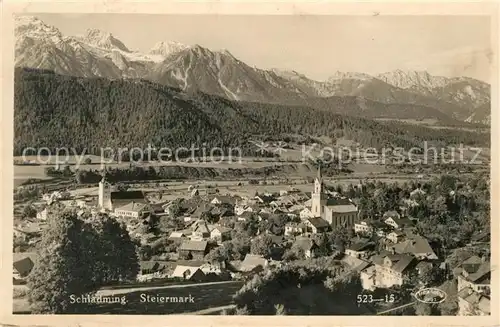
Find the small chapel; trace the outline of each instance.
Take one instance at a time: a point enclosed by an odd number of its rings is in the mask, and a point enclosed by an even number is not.
[[[314,188],[311,197],[311,212],[315,218],[321,218],[328,222],[333,228],[344,226],[345,227],[353,226],[359,219],[359,212],[357,206],[349,199],[345,197],[331,197],[326,193],[323,180],[321,174],[321,167],[318,167],[317,175],[314,181]]]

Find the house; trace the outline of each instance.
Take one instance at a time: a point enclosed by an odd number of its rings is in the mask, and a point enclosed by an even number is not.
[[[381,221],[372,221],[371,224],[373,226],[374,232],[377,236],[382,237],[386,237],[386,235],[392,231],[392,227],[388,225]]]
[[[354,256],[349,255],[345,255],[341,260],[343,264],[344,264],[352,270],[359,272],[363,271],[366,268],[371,265],[370,262],[367,261]]]
[[[223,242],[227,240],[231,239],[231,229],[226,227],[220,226],[216,226],[215,228],[211,230],[210,234],[210,238],[217,241],[218,242]]]
[[[241,264],[238,270],[246,272],[264,269],[268,266],[269,262],[268,260],[259,255],[247,254]]]
[[[211,234],[211,230],[209,226],[205,220],[200,219],[196,221],[195,221],[191,227],[192,231],[191,235],[192,239],[200,239],[209,238]]]
[[[254,208],[252,206],[248,205],[236,205],[234,208],[234,213],[239,216],[245,212],[254,212]]]
[[[392,242],[395,243],[401,242],[404,238],[405,237],[405,233],[399,230],[395,230],[386,235],[386,238]]]
[[[186,259],[202,260],[208,252],[208,243],[209,242],[205,241],[185,240],[178,249],[179,256]]]
[[[387,255],[383,256],[379,255],[375,256],[371,259],[374,265],[374,268],[367,268],[360,273],[364,276],[361,276],[362,281],[367,288],[367,289],[380,288],[389,288],[397,285],[402,286],[413,272],[414,273],[413,269],[418,261],[413,256],[406,254],[397,254],[395,255]]]
[[[458,275],[457,279],[458,283],[458,292],[465,288],[469,288],[478,293],[490,293],[491,275],[491,263],[482,259],[481,265],[473,264],[462,263],[462,272]]]
[[[393,210],[389,211],[388,211],[383,214],[382,220],[385,220],[389,218],[395,219],[397,220],[401,218],[401,215],[397,212]]]
[[[285,225],[285,230],[284,232],[285,236],[291,236],[304,234],[307,230],[306,225],[303,223],[290,222]]]
[[[175,241],[180,240],[187,238],[187,236],[184,232],[180,231],[174,231],[169,235],[168,239],[171,240]]]
[[[151,206],[145,203],[137,203],[134,201],[131,202],[123,206],[119,207],[115,209],[115,215],[130,218],[141,218],[145,216],[150,213],[151,213]]]
[[[318,246],[312,239],[308,238],[299,238],[295,241],[294,245],[296,246],[303,251],[305,258],[313,258],[317,256],[319,247]]]
[[[408,218],[399,218],[389,217],[384,220],[385,223],[390,226],[396,229],[401,229],[411,227],[415,226],[414,225],[413,221],[412,221]]]
[[[330,227],[329,223],[325,220],[321,218],[317,217],[315,218],[311,218],[307,219],[304,223],[306,227],[306,231],[314,234],[321,233],[328,231]]]
[[[38,254],[31,252],[25,252],[21,253],[13,253],[13,278],[17,280],[23,279],[27,277],[30,273],[39,259]]]
[[[411,254],[420,260],[426,259],[429,260],[434,260],[438,259],[438,257],[430,245],[428,241],[423,236],[413,235],[406,240],[395,244],[388,245],[387,250],[393,253],[398,254]]]
[[[211,204],[216,205],[229,205],[234,206],[236,203],[236,199],[233,197],[225,195],[216,195],[210,202]]]
[[[208,263],[204,261],[199,261],[193,260],[189,261],[179,260],[169,278],[181,278],[187,280],[196,281],[204,281],[207,279],[206,272],[203,270],[207,267],[211,267]],[[213,269],[207,269],[211,271]]]
[[[173,278],[182,278],[182,279],[191,281],[196,282],[200,282],[204,281],[208,278],[207,277],[203,271],[198,267],[194,267],[181,265],[177,265],[170,277]]]
[[[491,314],[491,300],[489,295],[482,293],[476,292],[470,288],[465,288],[458,292],[458,304],[459,308],[458,315],[461,316],[483,316]]]
[[[478,270],[481,265],[483,264],[484,260],[480,257],[479,257],[475,255],[469,257],[465,260],[457,267],[453,269],[453,273],[454,277],[458,278],[458,276],[462,275],[464,269],[468,272],[466,273],[472,273]]]
[[[230,209],[226,207],[222,207],[218,208],[214,208],[213,212],[212,210],[212,215],[220,218],[233,216],[233,210]],[[217,209],[219,210],[214,210]]]
[[[373,251],[375,246],[373,242],[365,241],[360,241],[354,243],[345,249],[345,253],[350,256],[352,256],[358,258],[364,258],[368,257],[368,255],[369,251]]]
[[[471,245],[486,243],[490,242],[490,232],[491,231],[487,230],[476,234],[471,237]]]
[[[374,232],[374,228],[372,224],[370,222],[366,221],[361,221],[354,224],[354,229],[355,233],[360,234],[366,235],[370,235]]]
[[[370,263],[368,263],[368,265],[359,270],[361,283],[364,290],[368,290],[372,291],[376,289],[377,288],[376,283],[376,266]],[[355,259],[360,260],[360,259],[346,255],[345,257],[345,261]],[[347,258],[353,258],[351,259],[346,259]],[[349,263],[345,263],[348,264],[349,266]]]

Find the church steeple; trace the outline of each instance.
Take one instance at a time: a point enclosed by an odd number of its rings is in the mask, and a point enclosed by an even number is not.
[[[321,172],[321,166],[319,166],[317,172],[317,176],[314,182],[314,193],[317,194],[322,194],[323,192],[323,184]]]
[[[324,204],[326,203],[326,196],[324,192],[321,171],[321,166],[318,166],[317,176],[314,181],[314,189],[312,195],[312,203],[311,210],[314,217],[322,217]]]

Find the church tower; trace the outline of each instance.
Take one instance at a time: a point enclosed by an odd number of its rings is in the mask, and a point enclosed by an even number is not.
[[[324,212],[324,206],[326,203],[326,196],[324,192],[324,187],[322,178],[321,173],[321,167],[318,168],[317,176],[314,181],[314,189],[312,195],[311,201],[312,206],[311,210],[314,217],[322,217]]]
[[[107,209],[111,210],[111,187],[109,183],[107,182],[105,177],[106,173],[104,170],[102,179],[99,183],[99,192],[98,207],[101,209]]]

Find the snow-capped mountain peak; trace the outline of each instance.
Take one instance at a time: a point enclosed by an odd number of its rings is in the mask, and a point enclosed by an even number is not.
[[[164,57],[166,57],[184,50],[190,48],[190,46],[174,41],[162,41],[157,43],[153,46],[149,52],[150,54],[155,55],[160,55]]]
[[[116,38],[110,33],[102,31],[98,29],[88,29],[85,34],[81,39],[84,42],[97,47],[109,50],[117,49],[126,52],[131,52],[121,41]]]
[[[333,81],[341,79],[349,79],[366,80],[370,80],[374,78],[370,75],[364,73],[352,72],[346,72],[336,71],[334,74],[329,77],[328,81]]]
[[[400,69],[396,69],[396,70],[378,75],[377,78],[381,79],[387,83],[397,87],[405,89],[412,88],[416,88],[431,89],[437,87],[441,87],[447,84],[448,80],[447,78],[439,76],[434,76],[425,71],[415,71],[411,70],[405,71]]]
[[[33,16],[15,16],[15,34],[19,39],[19,37],[42,38],[50,38],[52,37],[61,38],[62,36],[61,32],[56,28],[52,26],[47,25],[41,20]]]

